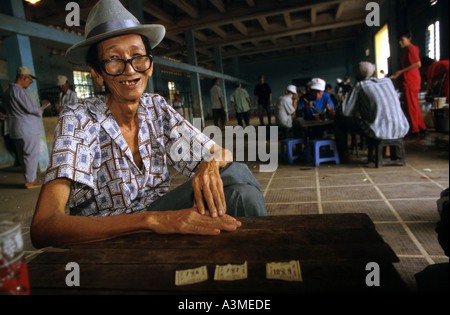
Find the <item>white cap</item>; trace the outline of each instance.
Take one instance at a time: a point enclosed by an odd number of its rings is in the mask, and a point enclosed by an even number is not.
[[[29,68],[25,66],[22,66],[17,69],[17,74],[22,75],[28,75],[32,77],[33,79],[37,79],[36,78],[33,74],[31,70],[30,68],[29,70]]]
[[[297,94],[297,87],[294,85],[290,85],[287,87],[287,91],[288,91],[294,94]]]
[[[65,85],[67,83],[68,79],[67,77],[63,75],[59,75],[57,78],[57,82],[56,85],[59,86]]]
[[[319,78],[315,78],[311,81],[312,83],[310,88],[314,90],[324,91],[325,90],[326,82],[323,80]]]

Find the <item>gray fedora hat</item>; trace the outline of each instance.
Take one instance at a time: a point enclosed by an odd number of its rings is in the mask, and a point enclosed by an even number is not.
[[[147,38],[152,49],[158,45],[164,37],[166,31],[164,26],[155,24],[147,25],[143,25],[127,10],[123,6],[119,0],[100,0],[91,10],[88,16],[85,29],[85,40],[69,48],[66,53],[66,58],[68,62],[80,65],[86,65],[86,57],[89,49],[92,45],[108,38],[126,34],[137,34],[145,36]]]

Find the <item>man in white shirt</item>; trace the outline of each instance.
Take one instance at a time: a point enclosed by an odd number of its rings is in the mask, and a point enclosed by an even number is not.
[[[223,130],[225,126],[225,117],[224,102],[224,98],[223,93],[220,87],[220,83],[218,78],[214,78],[216,79],[213,79],[213,85],[210,91],[211,105],[213,112],[214,125],[219,127]]]
[[[56,105],[56,109],[58,113],[59,114],[66,104],[74,104],[78,103],[78,98],[76,92],[73,91],[69,89],[69,82],[67,77],[63,75],[59,75],[57,78],[57,81],[56,85],[60,87],[61,91],[59,95],[59,104]]]
[[[285,95],[280,97],[277,102],[276,107],[276,113],[275,113],[277,125],[281,127],[288,128],[292,128],[293,124],[293,115],[295,115],[296,110],[297,106],[296,102],[297,98],[297,88],[293,85],[289,85],[285,91]]]

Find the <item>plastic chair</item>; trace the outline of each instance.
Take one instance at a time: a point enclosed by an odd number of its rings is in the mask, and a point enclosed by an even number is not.
[[[295,160],[300,158],[306,155],[306,149],[307,143],[306,139],[300,138],[302,139],[285,139],[281,141],[281,159],[287,161],[288,161],[289,164],[293,164]],[[301,148],[304,144],[305,149]],[[294,146],[296,146],[295,150],[294,151]]]
[[[309,161],[313,161],[316,167],[322,163],[334,161],[336,164],[340,164],[340,162],[336,142],[333,140],[310,140],[308,147],[307,153]],[[320,147],[326,147],[325,156],[321,157],[320,152]],[[331,150],[332,147],[333,153]]]

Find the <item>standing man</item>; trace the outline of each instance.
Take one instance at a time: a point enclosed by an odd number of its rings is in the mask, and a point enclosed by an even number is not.
[[[40,187],[42,184],[37,178],[37,172],[39,157],[42,110],[34,102],[26,90],[31,84],[35,78],[29,68],[22,66],[18,68],[15,83],[11,83],[9,87],[3,95],[3,103],[8,119],[8,130],[10,137],[14,142],[23,171],[26,183],[24,187],[28,189]]]
[[[211,105],[213,112],[214,125],[219,127],[222,131],[224,129],[225,125],[225,121],[224,98],[223,93],[220,87],[220,83],[218,78],[214,78],[213,81],[213,85],[210,91]]]
[[[270,86],[264,82],[265,79],[263,75],[258,76],[259,83],[256,86],[254,90],[254,97],[255,95],[254,105],[258,108],[260,121],[260,125],[264,126],[264,117],[263,119],[264,110],[266,110],[267,114],[269,127],[271,124],[271,117],[270,106],[272,102],[272,92]]]
[[[251,107],[251,102],[247,90],[243,89],[241,82],[236,82],[236,87],[235,91],[231,95],[231,106],[230,110],[232,113],[234,104],[236,104],[236,115],[238,122],[239,126],[243,127],[242,119],[244,119],[246,126],[249,126],[250,116],[249,112]]]
[[[57,78],[57,83],[56,85],[60,87],[61,91],[59,95],[59,103],[56,107],[57,113],[59,114],[66,104],[74,104],[78,103],[78,98],[76,92],[73,91],[69,89],[69,82],[67,77],[63,75],[59,75]]]

